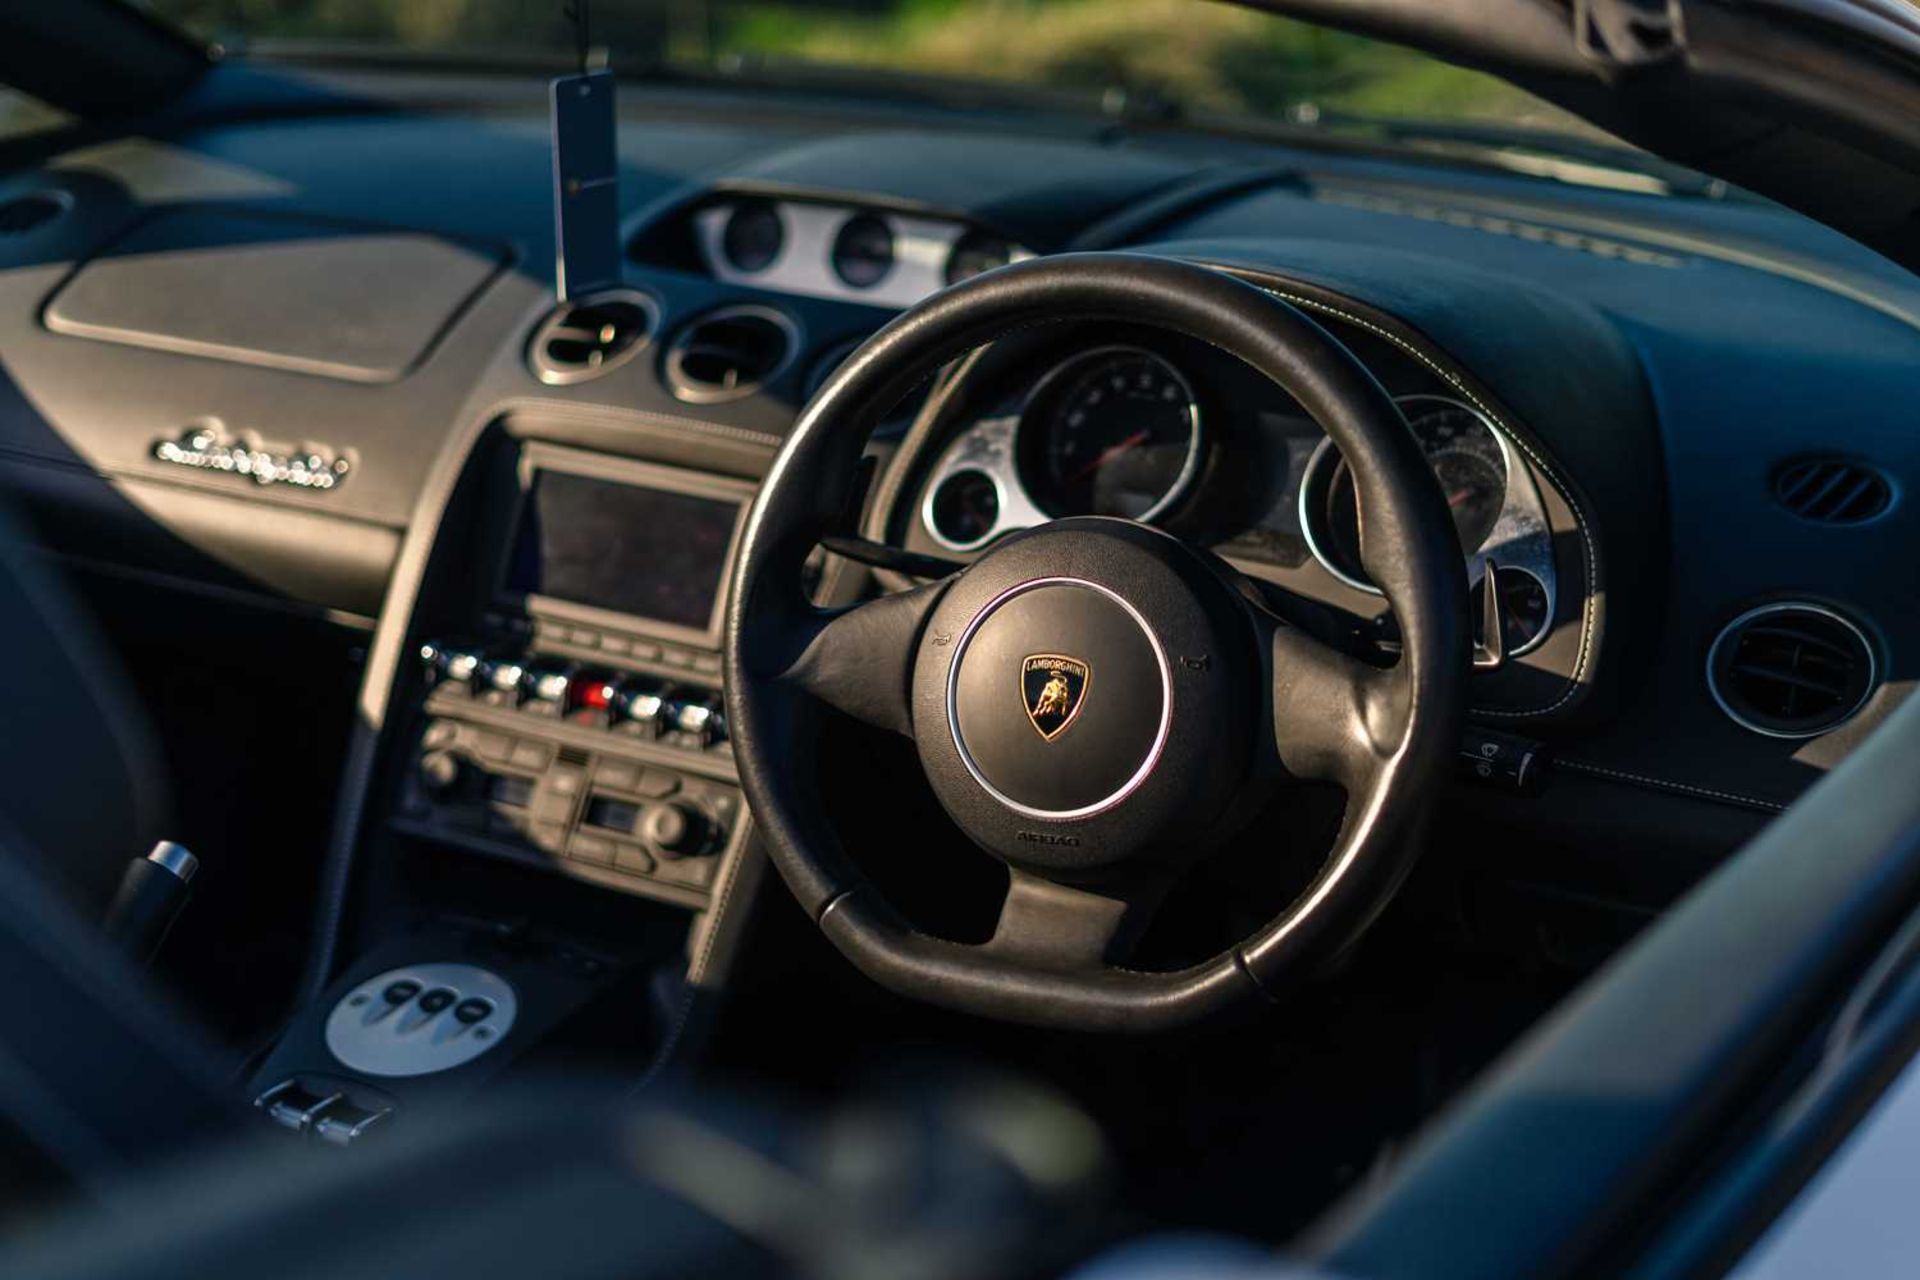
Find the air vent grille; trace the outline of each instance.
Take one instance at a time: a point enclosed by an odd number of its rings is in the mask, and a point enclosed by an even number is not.
[[[1893,500],[1892,486],[1883,474],[1865,464],[1829,457],[1796,459],[1781,466],[1774,474],[1773,495],[1788,511],[1811,521],[1832,524],[1856,524],[1871,520],[1888,510]]]
[[[691,323],[674,341],[667,355],[666,374],[670,387],[678,398],[692,403],[709,404],[746,397],[784,371],[797,351],[798,335],[793,322],[780,312],[764,307],[744,306],[719,309]]]
[[[576,383],[604,375],[646,349],[659,317],[658,306],[649,296],[628,290],[594,295],[577,302],[562,305],[541,324],[530,343],[529,360],[540,380],[555,385]]]
[[[22,235],[35,230],[57,218],[69,207],[69,200],[62,194],[42,192],[20,196],[0,203],[0,236]]]
[[[1877,678],[1874,650],[1859,627],[1836,612],[1818,605],[1791,603],[1754,609],[1731,622],[1717,637],[1709,655],[1708,674],[1711,691],[1724,711],[1744,727],[1769,736],[1797,738],[1828,732],[1855,714],[1871,694]]]

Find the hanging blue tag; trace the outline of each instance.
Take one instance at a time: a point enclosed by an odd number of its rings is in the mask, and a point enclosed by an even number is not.
[[[552,129],[557,293],[562,301],[620,284],[621,269],[614,73],[606,69],[553,80],[550,87]]]

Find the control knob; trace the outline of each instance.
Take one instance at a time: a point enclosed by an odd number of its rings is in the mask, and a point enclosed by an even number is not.
[[[690,804],[678,802],[668,802],[651,806],[642,818],[639,835],[666,857],[690,856],[704,852],[712,833],[712,823],[705,813]]]
[[[429,794],[436,797],[444,797],[455,791],[464,779],[465,767],[460,758],[451,752],[443,750],[433,750],[425,753],[418,762],[418,770],[422,785]]]

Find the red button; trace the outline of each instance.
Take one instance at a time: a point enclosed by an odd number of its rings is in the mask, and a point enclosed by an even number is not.
[[[597,712],[607,712],[612,706],[617,690],[616,682],[602,678],[576,682],[573,687],[575,709]]]

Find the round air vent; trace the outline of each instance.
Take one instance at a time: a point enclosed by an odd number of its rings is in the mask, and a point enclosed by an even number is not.
[[[688,324],[670,346],[665,360],[665,375],[672,392],[684,402],[710,404],[746,397],[780,374],[792,360],[799,344],[795,324],[780,312],[760,306],[735,306],[718,309]]]
[[[1810,737],[1832,730],[1853,716],[1867,700],[1877,683],[1877,664],[1871,644],[1858,626],[1835,611],[1819,605],[1795,602],[1768,605],[1745,612],[1726,626],[1715,639],[1708,655],[1707,674],[1710,691],[1723,711],[1742,726],[1762,735],[1786,738]]]
[[[530,343],[529,360],[538,378],[554,386],[578,383],[608,373],[646,349],[659,318],[659,308],[652,298],[632,290],[602,292],[561,306],[539,325]]]
[[[1773,475],[1773,492],[1778,502],[1794,514],[1811,521],[1830,524],[1856,524],[1871,520],[1888,510],[1893,501],[1893,486],[1878,470],[1861,463],[1830,457],[1810,457],[1792,460],[1780,466]]]
[[[37,192],[16,197],[0,203],[0,236],[22,235],[35,230],[57,218],[71,206],[71,198],[64,192]]]

